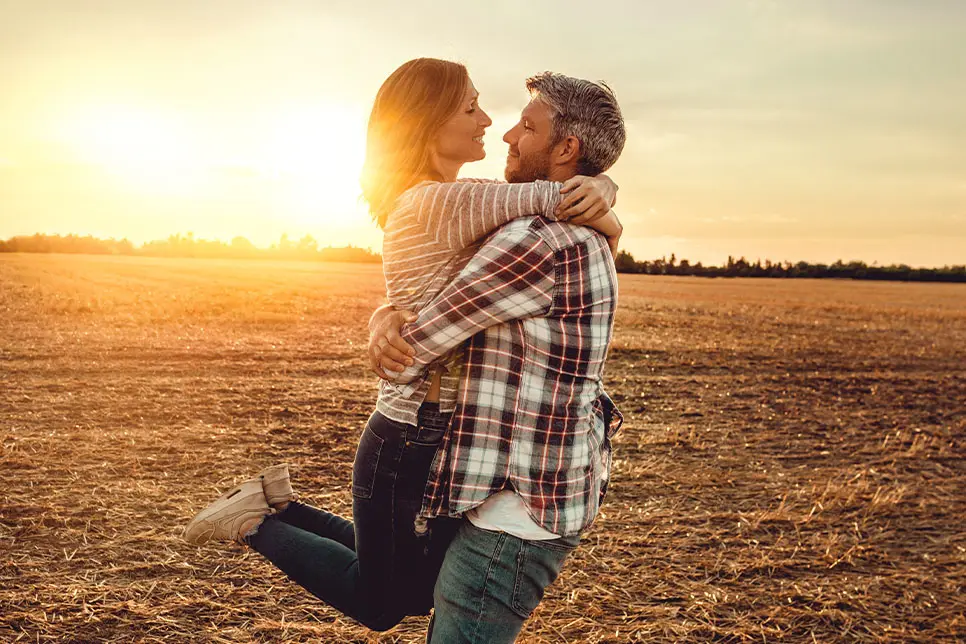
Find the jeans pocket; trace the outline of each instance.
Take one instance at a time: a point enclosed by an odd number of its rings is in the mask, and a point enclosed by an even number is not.
[[[573,548],[555,547],[551,548],[543,547],[534,542],[524,542],[517,556],[517,567],[511,603],[512,610],[525,619],[529,617],[543,598],[545,590],[558,577],[564,561]]]
[[[446,431],[446,427],[440,427],[429,425],[419,425],[416,433],[411,442],[419,445],[426,446],[435,447],[439,445]]]
[[[352,470],[352,495],[357,498],[368,499],[372,496],[372,492],[378,466],[380,454],[385,440],[375,434],[368,423],[367,423],[360,438]]]
[[[407,440],[419,445],[428,446],[435,446],[439,445],[448,428],[451,418],[451,414],[431,410],[427,410],[421,407],[418,416],[417,425],[413,434],[407,436]]]

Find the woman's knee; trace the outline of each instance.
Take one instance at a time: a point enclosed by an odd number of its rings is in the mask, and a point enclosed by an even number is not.
[[[378,632],[388,631],[400,623],[404,619],[405,615],[395,612],[389,612],[372,616],[360,621],[369,629]]]

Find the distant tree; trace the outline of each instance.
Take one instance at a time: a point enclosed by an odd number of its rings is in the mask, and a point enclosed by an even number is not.
[[[240,258],[251,257],[257,255],[257,248],[247,238],[240,236],[235,236],[230,243],[230,249],[233,257],[242,257]]]
[[[352,246],[319,248],[317,240],[310,235],[304,235],[294,244],[286,233],[268,249],[259,249],[245,237],[234,237],[230,243],[195,238],[194,232],[172,234],[168,239],[149,241],[136,248],[129,240],[101,239],[92,236],[35,234],[0,240],[0,252],[138,255],[169,257],[228,258],[275,258],[349,262],[381,262],[381,256],[369,250]],[[905,264],[882,266],[875,262],[869,265],[857,260],[846,262],[838,260],[830,265],[787,261],[780,263],[758,259],[752,264],[744,257],[729,256],[724,266],[706,266],[699,262],[692,264],[686,259],[678,259],[675,254],[650,261],[637,261],[631,253],[621,249],[615,258],[616,272],[658,275],[682,275],[712,277],[826,278],[946,282],[966,283],[966,265],[960,265],[915,269]]]
[[[116,243],[116,254],[126,255],[130,255],[134,254],[135,250],[134,245],[127,239],[125,238]]]
[[[283,233],[280,238],[277,248],[278,253],[283,257],[290,257],[295,254],[295,246],[288,237],[287,233]]]
[[[699,262],[692,264],[686,259],[677,260],[676,255],[672,254],[670,259],[664,257],[650,261],[637,261],[629,252],[621,250],[615,258],[615,266],[618,273],[642,273],[654,275],[670,274],[709,277],[722,277],[821,278],[832,277],[836,278],[921,281],[966,282],[966,266],[945,266],[941,268],[914,269],[904,264],[883,267],[874,263],[870,266],[856,259],[846,263],[840,259],[831,265],[813,264],[803,261],[795,263],[788,261],[781,263],[758,259],[752,264],[744,257],[729,256],[723,266],[706,266]]]
[[[618,273],[637,273],[641,272],[640,268],[632,255],[628,251],[622,250],[618,252],[615,258],[615,266]]]

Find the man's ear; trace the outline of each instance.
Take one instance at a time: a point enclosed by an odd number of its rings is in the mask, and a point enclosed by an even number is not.
[[[551,160],[556,165],[563,165],[576,164],[580,157],[581,151],[581,147],[579,139],[572,135],[566,137],[555,146]]]

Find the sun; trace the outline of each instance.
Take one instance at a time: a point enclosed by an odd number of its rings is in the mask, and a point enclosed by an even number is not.
[[[317,221],[320,214],[331,220],[359,208],[359,177],[365,153],[365,115],[359,110],[347,105],[331,104],[281,110],[275,115],[263,149],[253,162],[261,173],[271,178],[276,184],[277,193],[291,217],[307,221]]]
[[[197,141],[190,131],[173,116],[142,108],[114,105],[80,110],[70,122],[68,134],[81,161],[101,168],[119,180],[126,188],[140,192],[155,193],[191,193],[199,181],[199,160]]]
[[[198,229],[226,220],[224,205],[246,194],[265,223],[258,226],[298,234],[331,235],[332,239],[351,239],[370,227],[370,219],[360,198],[359,176],[365,153],[366,111],[357,105],[318,101],[304,104],[278,105],[268,111],[226,115],[223,123],[214,124],[197,115],[163,111],[160,107],[123,105],[100,105],[77,108],[64,120],[67,139],[79,162],[99,169],[101,177],[109,179],[100,189],[148,200],[166,207],[187,207],[198,213]],[[224,231],[229,238],[238,231]]]

